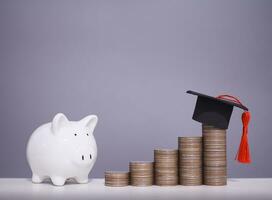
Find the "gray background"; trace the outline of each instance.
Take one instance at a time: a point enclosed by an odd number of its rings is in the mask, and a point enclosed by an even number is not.
[[[102,177],[105,169],[126,170],[129,160],[152,160],[154,148],[177,148],[177,136],[201,135],[200,124],[191,119],[196,98],[184,92],[190,89],[213,95],[226,93],[238,96],[252,111],[252,120],[250,126],[250,141],[253,164],[249,165],[240,165],[235,162],[234,158],[239,145],[242,125],[240,119],[242,111],[238,109],[234,110],[228,133],[228,168],[230,177],[272,177],[271,143],[272,137],[271,129],[272,73],[272,1],[155,1],[150,0],[118,1],[26,1],[6,1],[0,0],[0,125],[1,129],[0,148],[0,177],[31,177],[31,172],[25,159],[25,149],[27,141],[32,131],[41,124],[50,121],[57,112],[64,112],[71,120],[78,120],[88,114],[98,114],[99,122],[95,132],[99,153],[97,163],[89,177]]]

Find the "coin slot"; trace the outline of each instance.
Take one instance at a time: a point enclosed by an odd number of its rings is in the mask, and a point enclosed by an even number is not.
[[[82,160],[84,160],[84,155],[82,155]]]

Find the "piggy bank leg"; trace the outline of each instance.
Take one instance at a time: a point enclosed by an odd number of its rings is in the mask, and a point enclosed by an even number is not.
[[[44,179],[43,176],[40,176],[34,173],[33,172],[32,178],[32,182],[35,183],[41,183],[43,180]]]
[[[81,177],[75,177],[75,179],[78,183],[83,184],[88,183],[88,176],[83,176]]]
[[[52,183],[57,186],[63,186],[65,183],[66,179],[62,177],[53,176],[55,177],[51,177]]]

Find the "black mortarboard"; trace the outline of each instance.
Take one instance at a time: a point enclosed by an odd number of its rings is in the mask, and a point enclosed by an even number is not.
[[[236,159],[240,162],[245,163],[250,163],[250,155],[248,141],[248,124],[250,120],[250,114],[247,107],[244,106],[236,97],[228,95],[222,95],[215,97],[210,96],[189,90],[187,93],[197,96],[197,100],[193,116],[192,118],[197,121],[202,123],[202,124],[214,126],[214,127],[224,129],[228,129],[229,123],[234,106],[243,109],[244,113],[242,115],[243,128],[243,132],[239,149]]]
[[[191,92],[190,90],[186,92],[190,94],[196,95],[198,96],[193,116],[193,119],[204,124],[209,125],[215,126],[215,127],[223,129],[227,129],[229,124],[230,118],[233,110],[233,106],[240,108],[247,111],[249,109],[248,108],[242,105],[235,102],[222,99],[213,97],[207,95],[192,91]]]

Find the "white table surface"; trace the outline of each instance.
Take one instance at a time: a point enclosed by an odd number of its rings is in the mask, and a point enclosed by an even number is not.
[[[8,179],[2,178],[0,181],[0,200],[11,199],[88,199],[93,199],[97,200],[102,199],[119,199],[117,200],[126,199],[157,199],[155,200],[164,199],[205,199],[210,200],[214,199],[218,200],[223,199],[227,200],[232,199],[238,200],[243,199],[257,199],[259,200],[272,199],[272,179],[228,179],[228,185],[224,186],[180,186],[182,185],[163,187],[159,186],[139,187],[128,186],[126,187],[108,187],[104,186],[104,179],[90,179],[89,184],[77,184],[69,182],[64,186],[54,186],[49,182],[38,184],[33,184],[30,179]]]

